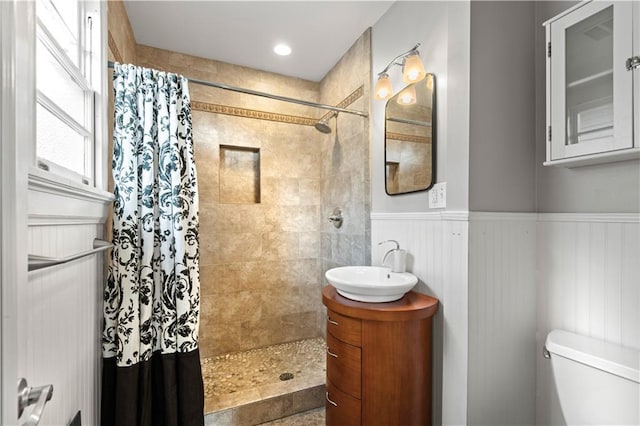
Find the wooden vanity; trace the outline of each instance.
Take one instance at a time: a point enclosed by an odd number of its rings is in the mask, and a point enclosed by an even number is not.
[[[339,295],[333,286],[329,285],[322,289],[323,304],[327,307],[327,367],[326,422],[327,426],[368,425],[399,425],[403,426],[431,424],[431,347],[432,319],[438,308],[438,299],[411,291],[398,301],[383,303],[365,303],[351,300]]]

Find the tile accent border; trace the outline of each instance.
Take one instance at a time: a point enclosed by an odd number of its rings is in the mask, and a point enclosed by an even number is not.
[[[234,116],[286,123],[310,126],[314,126],[318,121],[326,118],[332,114],[332,112],[328,112],[319,119],[309,117],[297,116],[243,108],[196,101],[192,101],[191,106],[192,110]],[[335,106],[341,108],[345,108],[363,96],[364,92],[364,85],[362,85]]]
[[[350,94],[336,105],[336,107],[343,108],[347,107],[356,101],[364,95],[364,85],[362,85],[359,87]],[[318,121],[326,119],[332,115],[333,111],[332,111],[326,113],[319,119],[315,121],[314,120],[314,124]]]
[[[124,62],[123,58],[118,48],[117,44],[110,31],[108,31],[108,46],[117,62],[122,63]]]
[[[191,101],[191,110],[213,113],[235,116],[249,118],[280,122],[286,123],[313,126],[318,120],[308,117],[296,116],[269,112],[265,111],[248,109],[217,104],[195,101]]]
[[[412,142],[418,143],[431,144],[432,140],[431,137],[425,137],[414,135],[405,134],[390,132],[386,132],[386,139],[403,141]]]
[[[364,85],[361,85],[349,95],[335,106],[342,108],[346,108],[364,95]]]

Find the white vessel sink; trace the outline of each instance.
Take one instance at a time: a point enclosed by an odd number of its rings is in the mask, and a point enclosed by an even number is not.
[[[417,282],[417,277],[410,273],[397,273],[391,272],[391,268],[386,267],[368,266],[347,266],[330,269],[326,272],[325,276],[329,283],[335,287],[338,293],[347,298],[358,301],[374,303],[395,301],[403,297],[403,295],[413,288]]]

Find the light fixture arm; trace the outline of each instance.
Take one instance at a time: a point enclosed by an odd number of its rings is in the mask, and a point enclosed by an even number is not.
[[[392,65],[397,65],[402,66],[404,65],[404,61],[408,55],[414,53],[419,54],[418,50],[417,50],[421,45],[421,43],[417,43],[414,47],[407,51],[399,55],[392,59],[384,69],[379,73],[378,72],[378,76],[380,76],[386,73]],[[402,61],[398,62],[399,59],[402,59]]]

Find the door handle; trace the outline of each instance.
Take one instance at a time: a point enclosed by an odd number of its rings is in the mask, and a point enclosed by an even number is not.
[[[29,387],[26,379],[20,378],[18,381],[18,419],[22,416],[25,408],[31,405],[35,404],[35,406],[22,426],[37,426],[43,413],[46,403],[52,398],[53,392],[53,386],[52,384],[36,387]]]

